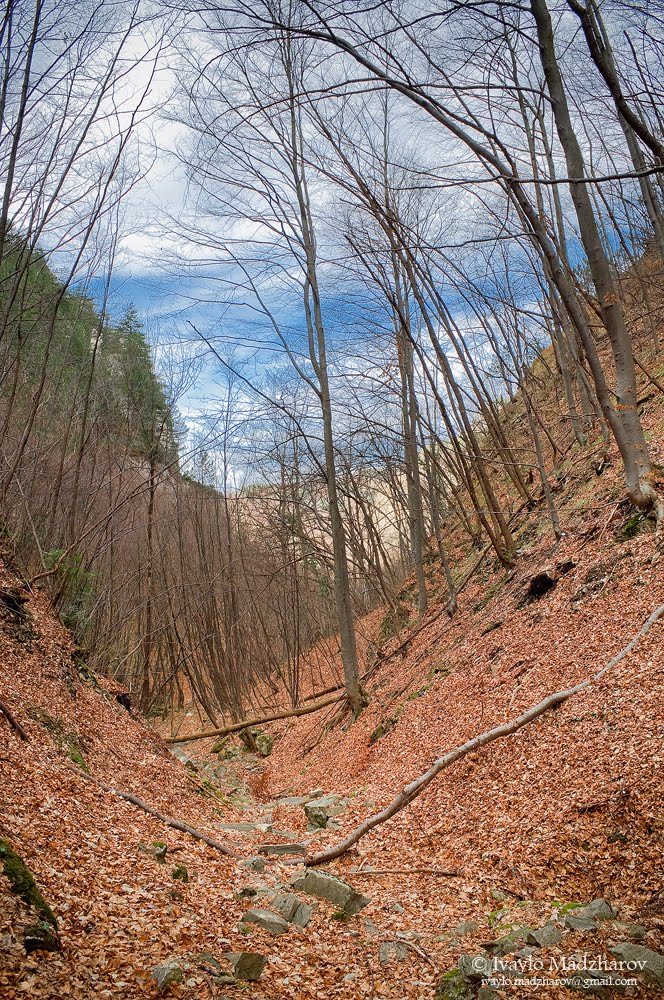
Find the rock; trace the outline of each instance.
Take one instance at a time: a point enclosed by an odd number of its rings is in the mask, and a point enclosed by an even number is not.
[[[561,941],[563,936],[559,929],[549,921],[547,924],[538,929],[528,931],[526,938],[528,944],[534,945],[539,948],[545,948],[556,944]]]
[[[498,1000],[499,994],[490,986],[485,984],[481,986],[477,994],[477,1000]]]
[[[475,991],[472,985],[464,978],[463,974],[459,968],[454,968],[445,973],[438,984],[435,995],[435,1000],[475,1000]]]
[[[530,929],[525,927],[520,927],[512,930],[495,941],[482,943],[482,947],[491,957],[501,957],[510,954],[512,954],[525,944]]]
[[[288,922],[279,914],[267,909],[259,908],[252,908],[245,913],[242,918],[242,923],[253,923],[275,935],[279,935],[288,932]]]
[[[327,828],[330,818],[343,812],[343,807],[339,806],[339,796],[335,795],[329,795],[313,799],[308,802],[304,805],[304,810],[306,815],[309,831]]]
[[[224,956],[231,964],[235,978],[251,982],[259,980],[261,976],[266,963],[265,957],[259,953],[245,952],[236,953],[234,952],[227,952]]]
[[[155,981],[157,988],[160,993],[167,989],[168,986],[175,983],[181,983],[183,979],[183,969],[175,959],[171,959],[166,962],[155,967],[151,973],[151,978]]]
[[[404,908],[399,902],[393,901],[388,904],[386,908],[389,912],[398,913],[405,913]]]
[[[57,929],[57,920],[50,907],[46,902],[31,873],[21,856],[17,854],[8,840],[0,837],[0,857],[1,873],[8,879],[10,891],[38,913],[40,922]]]
[[[33,925],[26,928],[23,941],[24,947],[27,954],[37,951],[57,952],[61,950],[61,945],[56,928],[46,921],[41,921],[39,924]]]
[[[279,856],[291,854],[306,854],[307,849],[305,845],[297,843],[291,844],[263,844],[258,847],[258,854],[271,855]]]
[[[479,982],[483,979],[488,978],[494,973],[495,968],[495,964],[493,960],[482,954],[473,956],[469,955],[462,955],[458,961],[458,969],[465,979],[471,982]]]
[[[259,733],[255,738],[256,746],[261,757],[267,757],[272,753],[273,747],[273,739],[268,733]]]
[[[270,903],[271,908],[281,915],[285,920],[302,928],[306,927],[310,920],[313,913],[313,907],[302,901],[295,893],[279,892],[273,898]]]
[[[471,920],[469,921],[462,921],[449,932],[456,936],[461,937],[471,933],[477,930],[479,926],[477,922]]]
[[[272,831],[273,827],[272,823],[250,822],[238,822],[234,823],[222,823],[216,824],[222,829],[230,830],[250,834],[259,832],[264,834]]]
[[[365,918],[363,922],[365,931],[369,936],[378,937],[382,936],[382,932],[373,921],[369,918]]]
[[[304,873],[291,881],[291,886],[295,889],[332,902],[346,915],[355,915],[372,901],[369,898],[356,891],[353,887],[343,880],[325,871],[307,869]]]
[[[394,962],[398,963],[405,961],[408,957],[408,947],[399,941],[385,941],[380,944],[379,949],[379,961],[382,967]]]
[[[615,919],[616,911],[603,899],[599,898],[593,901],[585,907],[577,908],[565,914],[563,922],[570,929],[582,931],[590,931],[597,930],[598,922]]]
[[[600,997],[613,997],[616,991],[624,991],[623,979],[628,978],[621,973],[615,974],[601,970],[576,969],[568,975],[567,985],[570,989]]]
[[[635,941],[640,941],[644,940],[648,933],[646,928],[639,924],[628,922],[621,922],[614,925],[613,930],[617,934],[629,937]]]
[[[611,953],[626,965],[624,969],[625,975],[631,973],[641,976],[649,982],[664,988],[664,955],[653,951],[640,945],[628,943],[623,943],[610,948]]]
[[[234,893],[234,897],[239,900],[248,899],[254,899],[259,896],[264,895],[269,891],[269,887],[265,884],[261,884],[259,885],[247,885],[239,887]]]
[[[590,917],[599,921],[611,920],[615,919],[617,912],[607,901],[602,898],[597,898],[585,907],[575,912],[577,916]]]
[[[142,853],[155,859],[161,864],[165,864],[168,848],[166,844],[162,842],[155,841],[150,847],[143,844],[138,844],[138,850]]]
[[[258,856],[256,856],[244,860],[239,864],[243,867],[260,873],[264,871],[266,866],[264,859]]]
[[[209,952],[203,951],[194,956],[196,961],[200,966],[205,967],[207,971],[211,971],[217,974],[221,974],[223,970],[221,965],[214,955]]]

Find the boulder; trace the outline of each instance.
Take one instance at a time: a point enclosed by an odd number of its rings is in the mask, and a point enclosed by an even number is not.
[[[164,992],[171,984],[180,983],[182,982],[184,974],[182,966],[174,959],[170,959],[154,968],[151,973],[151,977],[155,982],[159,993]]]
[[[339,805],[339,795],[327,795],[310,800],[304,805],[304,809],[307,820],[309,831],[327,828],[329,820],[334,816],[343,812],[343,807]]]
[[[640,976],[649,982],[664,988],[664,955],[651,950],[640,945],[628,943],[623,943],[610,948],[611,953],[625,964],[624,973],[628,975],[632,974]]]
[[[230,962],[235,978],[250,982],[259,980],[261,976],[266,963],[265,957],[259,953],[245,952],[228,952],[223,956]]]
[[[310,920],[313,913],[313,907],[302,901],[295,893],[279,892],[273,898],[270,903],[271,908],[282,916],[286,921],[302,928],[306,927]]]
[[[372,901],[354,889],[350,884],[326,871],[308,869],[290,882],[291,886],[295,889],[328,901],[336,905],[340,911],[349,916],[357,914]]]
[[[648,933],[646,928],[639,924],[628,922],[615,923],[613,929],[617,934],[631,938],[634,941],[641,941],[645,939]]]
[[[245,913],[242,918],[242,923],[253,923],[275,935],[279,935],[288,932],[288,922],[279,914],[267,909],[259,908],[252,908]]]

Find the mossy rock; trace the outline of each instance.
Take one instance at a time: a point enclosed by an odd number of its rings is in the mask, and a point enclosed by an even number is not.
[[[0,860],[3,866],[3,874],[9,880],[12,893],[20,898],[29,906],[34,908],[38,913],[42,921],[53,928],[57,928],[57,920],[51,909],[44,899],[30,871],[23,860],[6,839],[0,838]]]
[[[459,968],[453,968],[444,974],[440,980],[436,989],[435,1000],[474,1000],[475,992],[472,986],[465,978]]]

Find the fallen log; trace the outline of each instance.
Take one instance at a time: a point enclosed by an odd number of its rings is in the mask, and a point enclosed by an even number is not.
[[[213,848],[227,856],[236,858],[240,856],[225,844],[192,827],[187,823],[159,812],[133,793],[124,792],[107,785],[99,779],[85,772],[73,765],[65,764],[66,769],[79,777],[92,782],[106,792],[114,795],[132,804],[167,826],[183,832]]]
[[[305,866],[312,867],[323,864],[342,856],[371,830],[390,819],[413,801],[437,776],[441,771],[463,757],[496,740],[513,734],[545,713],[586,689],[624,658],[664,613],[664,604],[654,610],[639,631],[624,648],[593,676],[570,688],[553,693],[512,721],[498,726],[475,737],[436,760],[430,768],[403,788],[393,800],[381,811],[363,821],[346,837],[335,845],[304,859]]]
[[[248,727],[254,727],[288,718],[296,717],[315,712],[339,701],[346,696],[344,691],[333,695],[318,702],[293,709],[284,710],[270,714],[266,716],[243,720],[225,727],[199,732],[185,736],[167,737],[164,741],[170,744],[184,743],[209,738],[221,737],[235,733]]]
[[[7,720],[11,728],[19,735],[22,740],[27,741],[29,740],[28,734],[21,724],[17,721],[7,706],[0,700],[0,712]]]

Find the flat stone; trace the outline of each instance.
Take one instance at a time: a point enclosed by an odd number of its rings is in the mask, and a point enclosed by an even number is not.
[[[623,943],[610,948],[611,953],[624,963],[633,966],[629,970],[625,969],[625,976],[630,973],[641,976],[649,982],[664,988],[664,955],[656,952],[637,944]]]
[[[241,919],[243,923],[253,923],[275,935],[279,935],[288,932],[288,922],[279,914],[267,909],[259,908],[252,908],[245,913]]]
[[[158,991],[163,992],[171,984],[183,982],[183,969],[176,960],[172,959],[155,967],[151,973],[151,978],[155,981]]]
[[[528,931],[526,938],[528,944],[534,945],[539,948],[545,948],[556,944],[561,941],[563,936],[560,930],[550,922],[540,928]]]
[[[372,901],[369,898],[361,894],[345,881],[325,871],[309,869],[291,881],[291,886],[297,890],[329,901],[336,905],[342,912],[348,915],[355,915]]]
[[[380,944],[379,949],[379,961],[381,966],[385,966],[391,963],[399,963],[405,961],[408,957],[408,947],[399,941],[385,941]]]
[[[266,958],[259,953],[245,952],[236,953],[234,952],[227,952],[224,956],[230,963],[236,978],[246,981],[255,981],[259,980],[266,963]]]
[[[281,856],[291,854],[306,854],[307,849],[305,845],[297,843],[291,844],[262,844],[257,849],[259,854]]]
[[[586,916],[586,917],[578,915],[581,911],[569,912],[564,916],[563,921],[564,925],[571,930],[584,931],[594,931],[598,929],[598,924],[593,918]]]

